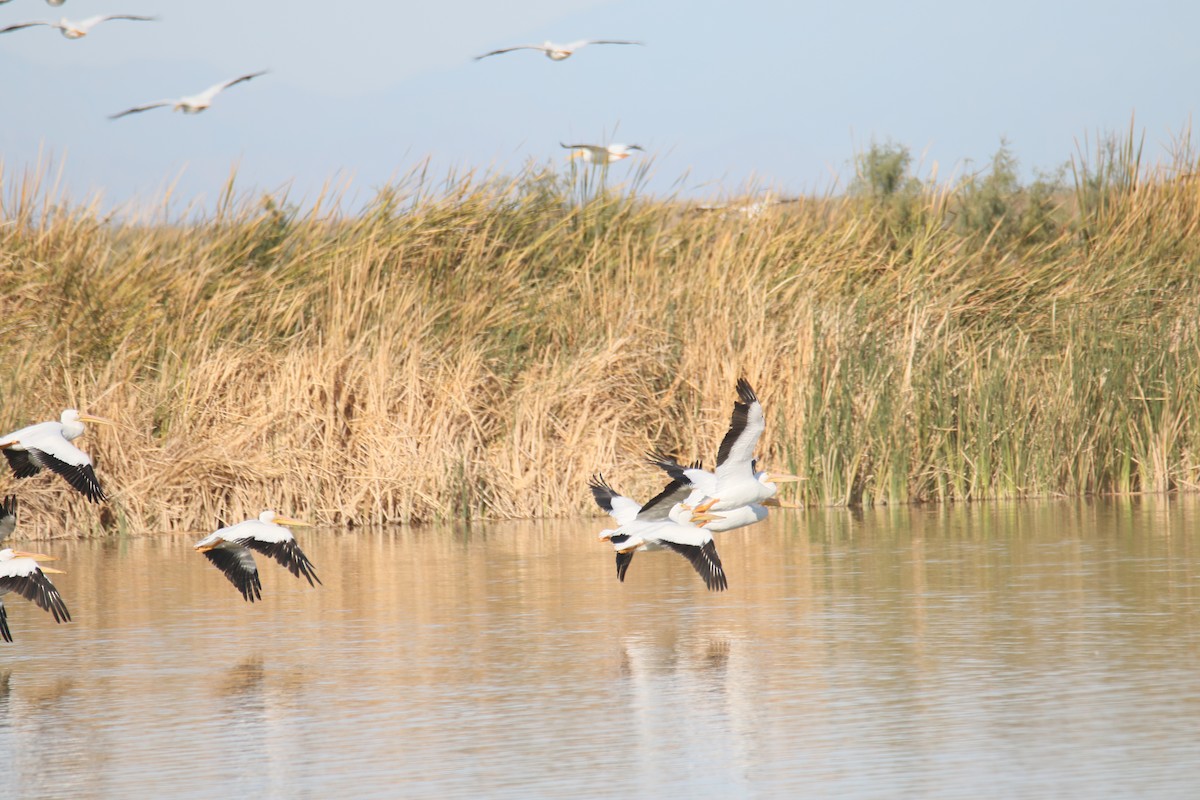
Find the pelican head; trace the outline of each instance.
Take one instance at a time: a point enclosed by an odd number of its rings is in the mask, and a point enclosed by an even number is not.
[[[275,511],[267,509],[261,512],[258,518],[260,522],[282,526],[311,527],[311,523],[306,522],[278,515]]]
[[[112,421],[105,418],[84,414],[75,409],[68,409],[63,411],[60,417],[60,421],[64,426],[76,423],[88,423],[106,425],[113,425]]]
[[[60,419],[62,426],[62,434],[65,439],[72,440],[82,435],[85,429],[83,422],[105,425],[113,425],[111,421],[104,418],[84,414],[75,409],[67,409],[62,412]]]
[[[72,39],[80,39],[87,35],[87,29],[72,26],[65,18],[60,21],[60,32],[65,38]]]
[[[27,558],[38,562],[45,561],[53,561],[58,559],[56,557],[46,554],[15,550],[11,548],[6,548],[0,551],[0,561],[6,561],[21,558]],[[48,568],[43,571],[51,571]]]
[[[763,471],[755,476],[758,481],[764,485],[770,487],[774,487],[778,484],[799,481],[803,479],[798,476],[788,474],[772,473]]]

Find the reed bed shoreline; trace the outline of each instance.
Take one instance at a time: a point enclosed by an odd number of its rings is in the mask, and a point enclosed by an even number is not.
[[[1196,491],[1200,486],[1200,188],[1190,156],[1151,169],[1132,147],[1076,171],[1074,186],[1049,198],[1012,190],[1001,213],[978,218],[979,184],[804,199],[755,213],[699,212],[687,204],[536,170],[506,181],[468,177],[433,189],[419,181],[390,187],[353,218],[291,208],[279,197],[227,198],[211,216],[185,221],[115,220],[48,195],[35,177],[4,177],[0,189],[0,429],[10,430],[75,407],[116,421],[113,428],[90,428],[83,441],[112,500],[103,507],[89,505],[53,476],[17,481],[4,471],[0,493],[19,493],[24,511],[20,535],[41,538],[205,529],[270,508],[325,525],[378,525],[455,519],[565,517],[592,511],[586,478],[602,470],[617,489],[646,498],[661,480],[641,459],[650,450],[713,461],[742,375],[756,387],[769,416],[760,461],[806,479],[784,496],[810,506],[895,504],[1012,498]]]

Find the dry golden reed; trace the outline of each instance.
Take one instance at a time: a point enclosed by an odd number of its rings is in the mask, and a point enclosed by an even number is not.
[[[72,205],[42,188],[37,175],[4,179],[0,231],[0,428],[7,431],[75,407],[117,421],[81,439],[112,499],[104,509],[86,503],[54,476],[0,480],[0,492],[21,494],[27,536],[208,529],[269,507],[323,524],[376,524],[454,518],[557,516],[593,511],[585,479],[601,469],[619,489],[644,498],[662,481],[640,459],[650,449],[713,462],[741,375],[757,387],[769,417],[760,452],[763,463],[805,477],[793,496],[806,504],[864,504],[1187,489],[1200,484],[1200,236],[1200,182],[1171,177],[1187,170],[1175,164],[1072,193],[1055,236],[1004,241],[955,229],[953,190],[926,190],[902,218],[856,197],[808,199],[753,218],[694,213],[681,203],[585,186],[534,170],[510,182],[465,177],[437,189],[402,182],[353,216],[289,208],[278,198],[236,200],[231,189],[214,213],[178,219],[105,218],[94,204]]]

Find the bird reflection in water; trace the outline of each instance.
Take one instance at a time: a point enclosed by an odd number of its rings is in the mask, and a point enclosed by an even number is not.
[[[651,675],[673,675],[683,673],[691,677],[703,676],[710,681],[715,676],[711,673],[723,673],[728,665],[733,645],[728,637],[719,635],[681,641],[673,638],[668,642],[656,642],[640,635],[626,637],[624,641],[620,669],[623,678],[636,678]]]
[[[245,659],[230,669],[226,674],[224,680],[218,685],[218,690],[221,695],[230,698],[242,697],[253,694],[261,696],[264,677],[264,671],[262,657],[256,654]]]
[[[727,637],[708,639],[707,646],[701,665],[706,671],[719,671],[723,672],[727,669],[732,645]]]
[[[255,654],[244,659],[229,669],[224,678],[217,686],[217,693],[226,700],[239,702],[227,705],[227,710],[245,709],[252,706],[263,712],[267,705],[303,705],[304,701],[302,697],[306,681],[303,675],[294,670],[282,671],[265,668],[262,654]]]
[[[40,709],[47,709],[60,703],[63,699],[75,686],[75,681],[68,678],[60,678],[47,685],[32,687],[26,692],[22,693],[23,699],[30,705]]]
[[[746,776],[755,748],[755,725],[759,710],[752,693],[747,693],[743,672],[746,668],[747,648],[743,639],[720,634],[678,636],[674,630],[627,636],[624,640],[620,672],[627,691],[629,724],[638,753],[653,754],[658,743],[670,740],[680,748],[678,763],[703,763],[724,768],[729,775]],[[662,761],[649,756],[630,766],[651,786],[662,777]],[[681,729],[694,733],[681,740],[675,735]],[[680,780],[691,780],[681,773]]]

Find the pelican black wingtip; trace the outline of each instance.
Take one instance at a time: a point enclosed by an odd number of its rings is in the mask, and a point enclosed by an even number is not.
[[[740,401],[748,405],[759,401],[752,387],[745,378],[739,378],[736,385],[736,389]]]
[[[592,493],[594,499],[598,506],[604,511],[610,513],[612,512],[612,501],[618,494],[607,482],[602,473],[597,473],[590,477],[588,481],[588,486]]]
[[[658,453],[651,453],[646,455],[646,463],[659,469],[668,474],[672,478],[678,480],[689,480],[684,473],[688,470],[703,470],[703,463],[701,459],[697,459],[685,464],[680,462],[675,456]]]
[[[669,474],[684,469],[675,456],[656,451],[648,453],[645,457],[646,463]]]

